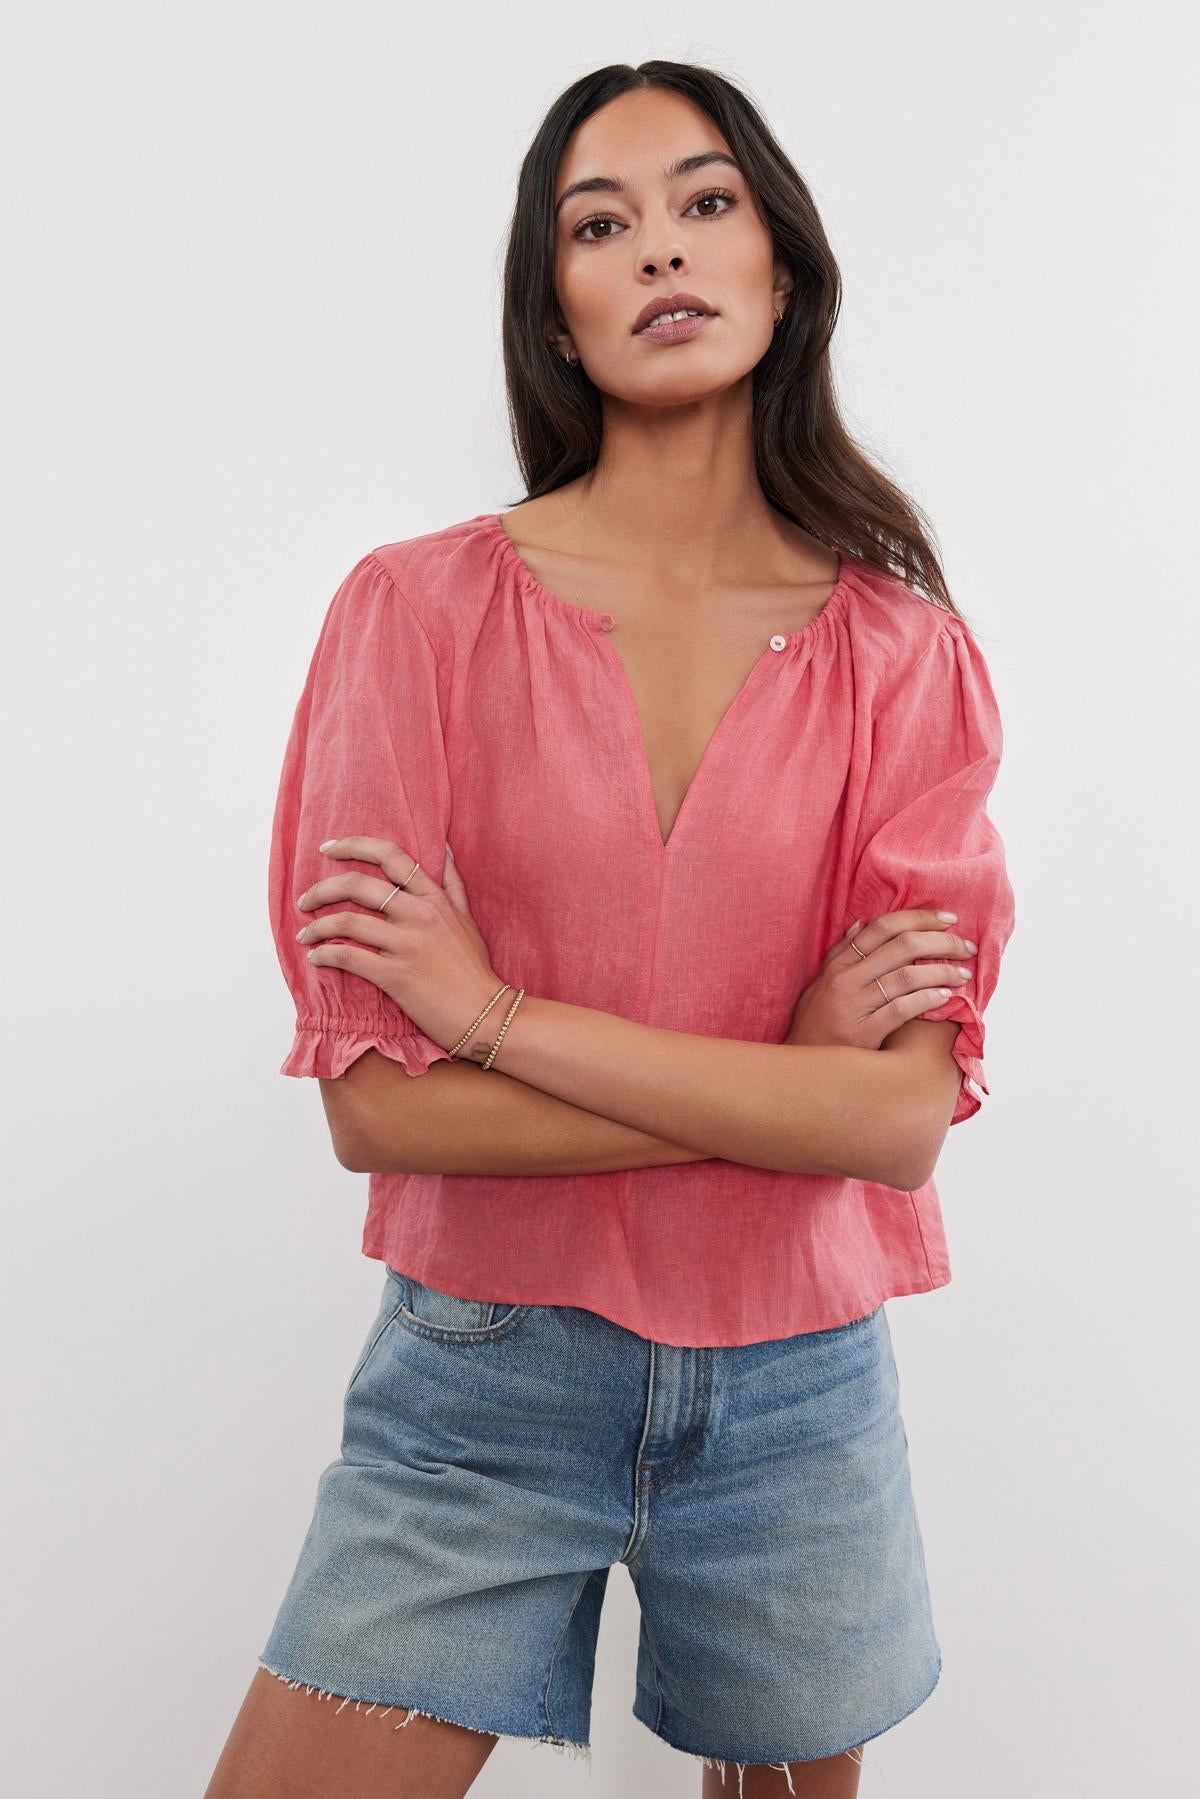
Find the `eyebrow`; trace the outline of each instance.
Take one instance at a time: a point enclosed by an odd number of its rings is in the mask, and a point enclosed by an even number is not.
[[[722,152],[711,151],[678,159],[662,168],[663,178],[669,182],[711,164],[723,164],[742,174],[740,167],[734,159]],[[630,185],[619,177],[595,176],[577,181],[566,188],[555,204],[554,213],[555,219],[568,199],[580,193],[605,192],[626,194],[630,192]]]

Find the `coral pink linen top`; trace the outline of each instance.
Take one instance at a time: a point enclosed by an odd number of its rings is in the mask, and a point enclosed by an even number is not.
[[[632,688],[610,632],[614,616],[553,595],[527,567],[495,512],[371,550],[351,568],[329,605],[290,731],[274,815],[268,877],[271,932],[298,1017],[283,1075],[337,1078],[370,1047],[419,1077],[448,1053],[361,976],[307,961],[297,897],[342,865],[318,854],[320,842],[357,833],[392,839],[441,883],[448,839],[498,976],[541,996],[681,1032],[779,1044],[828,947],[857,918],[927,904],[957,911],[956,932],[978,943],[969,981],[923,1015],[960,1023],[953,1054],[963,1073],[953,1123],[975,1114],[985,1093],[983,1016],[1015,918],[1001,838],[984,808],[1002,753],[1001,723],[984,658],[969,628],[953,614],[855,557],[843,555],[834,594],[806,628],[772,636],[714,733],[664,846]],[[935,1182],[907,1192],[862,1179],[780,1172],[714,1158],[686,1164],[564,1176],[370,1173],[362,1252],[458,1297],[586,1307],[649,1339],[680,1346],[738,1346],[843,1324],[891,1297],[946,1285],[951,1271]]]

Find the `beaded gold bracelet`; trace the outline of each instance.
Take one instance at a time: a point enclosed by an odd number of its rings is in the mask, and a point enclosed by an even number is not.
[[[502,1024],[487,1058],[480,1066],[483,1070],[490,1069],[496,1057],[505,1034],[517,1008],[525,996],[526,989],[518,990],[514,999]]]
[[[458,1053],[502,995],[511,989],[511,984],[505,982],[460,1038],[447,1053],[450,1059],[458,1059]]]

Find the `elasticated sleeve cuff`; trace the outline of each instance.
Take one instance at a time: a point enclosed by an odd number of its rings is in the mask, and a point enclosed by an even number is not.
[[[279,1071],[283,1075],[339,1080],[351,1064],[369,1048],[401,1064],[407,1074],[414,1076],[424,1074],[437,1059],[450,1059],[449,1052],[419,1030],[395,1031],[393,1018],[353,1020],[298,1016],[293,1044]]]

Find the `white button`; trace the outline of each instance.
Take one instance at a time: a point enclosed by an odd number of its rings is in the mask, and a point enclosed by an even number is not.
[[[775,651],[782,651],[786,646],[787,640],[785,636],[777,634],[771,637],[770,642],[770,648]]]

